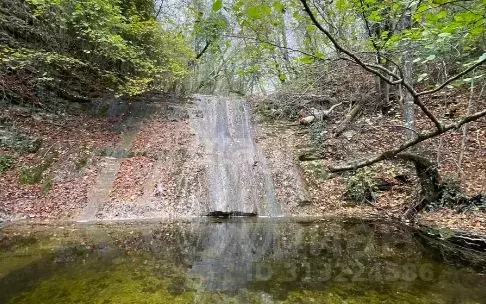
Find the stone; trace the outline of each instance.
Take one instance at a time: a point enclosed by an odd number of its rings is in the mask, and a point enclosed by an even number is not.
[[[356,132],[352,130],[347,130],[349,131],[345,131],[343,134],[343,137],[347,139],[349,142],[356,134]]]
[[[299,123],[303,125],[306,125],[310,124],[315,120],[315,116],[311,115],[311,116],[304,117],[299,120]]]

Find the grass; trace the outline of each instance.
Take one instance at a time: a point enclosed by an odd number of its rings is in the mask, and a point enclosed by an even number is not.
[[[90,155],[86,153],[84,153],[80,155],[80,157],[76,160],[75,165],[75,170],[79,172],[80,171],[85,167],[88,165],[90,159]]]
[[[39,184],[42,180],[44,171],[47,169],[43,164],[34,166],[28,167],[26,167],[22,168],[20,172],[19,179],[20,183],[24,185]]]
[[[38,184],[42,181],[44,176],[44,172],[49,168],[54,161],[54,157],[50,156],[40,163],[41,164],[21,168],[19,176],[19,180],[21,184],[26,185]]]

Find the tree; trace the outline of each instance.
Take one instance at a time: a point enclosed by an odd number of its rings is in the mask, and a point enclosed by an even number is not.
[[[317,61],[344,60],[354,64],[375,77],[379,94],[386,103],[392,100],[388,92],[401,92],[402,99],[393,98],[395,102],[402,102],[404,113],[404,126],[408,131],[407,139],[399,147],[386,149],[378,155],[342,166],[329,167],[330,171],[339,172],[358,169],[390,158],[400,158],[415,163],[419,177],[425,172],[438,172],[433,170],[423,170],[424,167],[430,166],[434,163],[416,153],[410,153],[413,148],[425,141],[461,127],[486,115],[486,109],[480,109],[454,121],[445,121],[425,103],[425,98],[444,89],[452,90],[466,81],[470,72],[477,71],[476,76],[483,77],[480,71],[486,61],[485,36],[485,3],[479,0],[463,1],[396,1],[362,0],[329,2],[308,0],[290,1],[275,1],[272,6],[262,1],[247,1],[225,2],[225,7],[236,16],[239,27],[230,37],[251,41],[260,46],[260,59],[265,52],[275,63],[266,63],[278,73],[282,73],[282,63],[288,57],[292,63],[307,64]],[[294,20],[284,22],[294,26],[286,27],[286,35],[298,37],[289,43],[279,39],[282,27],[277,20],[282,20],[282,6],[286,15],[291,15]],[[428,119],[433,127],[420,131],[415,130],[414,124],[416,108]],[[435,185],[427,186],[424,178],[423,191],[436,191]],[[442,71],[432,70],[432,66],[443,66]],[[459,55],[452,57],[449,50],[453,50]],[[295,77],[290,70],[285,77]],[[374,61],[370,59],[370,52],[375,55]]]

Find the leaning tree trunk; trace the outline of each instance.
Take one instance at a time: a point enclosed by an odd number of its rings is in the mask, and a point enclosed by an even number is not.
[[[338,137],[344,132],[360,113],[363,106],[363,102],[359,100],[359,102],[355,104],[347,114],[343,121],[335,128],[334,133],[334,137]]]
[[[424,209],[428,204],[439,200],[441,196],[441,185],[439,172],[436,164],[425,157],[411,153],[400,153],[395,157],[414,163],[416,171],[421,186],[420,199],[416,202],[405,211],[404,217],[409,219],[414,217],[418,213]]]

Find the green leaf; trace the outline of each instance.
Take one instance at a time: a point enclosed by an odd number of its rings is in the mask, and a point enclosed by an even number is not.
[[[277,1],[276,0],[273,4],[274,9],[278,12],[284,12],[285,8],[285,7],[281,2]]]
[[[315,51],[314,56],[320,59],[325,59],[326,57],[324,53],[322,52],[316,52]]]
[[[436,55],[432,54],[433,55],[428,55],[430,56],[426,57],[424,61],[422,61],[422,63],[426,63],[435,59],[436,57]]]
[[[223,7],[223,3],[222,0],[215,0],[213,3],[212,10],[215,12],[219,11]]]
[[[446,32],[442,32],[444,33],[441,33],[437,36],[442,38],[445,37],[451,37],[452,35],[453,34]]]
[[[256,19],[260,17],[261,16],[261,12],[259,7],[257,6],[251,6],[253,7],[249,7],[247,11],[247,16],[251,18]]]
[[[310,25],[306,26],[306,30],[307,32],[311,32],[316,29],[315,25],[311,24],[313,25]]]
[[[441,10],[437,15],[436,13],[436,18],[439,19],[443,19],[443,18],[447,17],[447,11],[445,10]]]
[[[344,10],[348,8],[347,2],[344,0],[338,0],[336,4],[336,8],[340,10]]]
[[[303,63],[305,64],[309,64],[314,62],[314,58],[310,56],[306,56],[298,58],[298,61]]]

